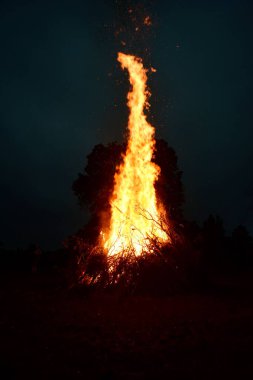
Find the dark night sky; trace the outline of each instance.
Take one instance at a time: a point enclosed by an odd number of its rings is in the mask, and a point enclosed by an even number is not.
[[[19,1],[8,0],[0,3],[0,34],[1,42],[0,79],[1,114],[0,135],[1,195],[0,199],[1,217],[0,239],[7,245],[23,247],[34,241],[45,247],[56,247],[68,235],[76,231],[86,219],[85,213],[80,211],[71,189],[72,182],[85,165],[85,158],[96,143],[105,143],[121,139],[126,125],[125,99],[127,83],[116,61],[117,46],[111,27],[115,22],[117,11],[115,3],[111,1]],[[175,1],[155,1],[152,8],[155,22],[153,37],[147,42],[151,55],[150,62],[158,71],[152,78],[152,88],[153,122],[157,128],[157,135],[166,139],[177,152],[186,192],[186,216],[202,222],[210,212],[221,214],[228,232],[236,225],[245,224],[253,233],[253,178],[251,165],[253,157],[252,100],[253,78],[252,72],[253,62],[253,7],[250,0]],[[119,77],[126,84],[118,83]]]

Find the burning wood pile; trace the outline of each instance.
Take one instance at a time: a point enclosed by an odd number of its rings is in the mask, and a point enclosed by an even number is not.
[[[118,59],[122,68],[128,70],[131,88],[127,96],[129,111],[128,129],[126,149],[114,174],[114,185],[109,201],[109,209],[107,217],[103,217],[102,225],[95,244],[90,244],[85,239],[75,240],[75,250],[78,254],[79,282],[91,286],[106,288],[123,285],[125,287],[135,287],[140,285],[140,278],[146,278],[146,282],[153,281],[157,283],[169,275],[172,280],[184,266],[178,265],[178,254],[176,258],[172,253],[179,240],[165,207],[156,190],[156,183],[161,173],[161,167],[153,161],[156,146],[155,129],[147,120],[145,110],[150,107],[148,102],[150,93],[147,89],[147,72],[140,58],[119,52]]]

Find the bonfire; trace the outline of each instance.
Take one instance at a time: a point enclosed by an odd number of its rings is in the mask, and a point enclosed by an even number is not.
[[[150,107],[149,102],[150,93],[147,87],[147,78],[148,70],[144,68],[142,60],[138,57],[119,52],[117,56],[123,70],[127,69],[129,74],[130,88],[127,97],[127,103],[129,110],[126,151],[123,155],[121,163],[116,169],[114,176],[114,186],[110,202],[110,213],[108,213],[107,223],[102,225],[96,245],[81,247],[85,254],[80,255],[79,262],[81,269],[81,281],[90,284],[102,284],[103,286],[117,284],[124,279],[125,282],[135,282],[133,278],[139,275],[141,266],[148,261],[148,266],[158,256],[164,260],[162,252],[172,246],[172,236],[174,240],[171,222],[163,204],[156,193],[155,186],[161,171],[160,167],[153,162],[155,151],[155,128],[148,122],[145,112]]]
[[[128,139],[126,152],[123,158],[123,163],[117,168],[114,179],[114,189],[112,198],[110,202],[111,206],[111,219],[108,228],[101,229],[101,237],[103,246],[109,257],[114,256],[131,255],[138,256],[149,253],[153,251],[152,245],[160,246],[171,241],[168,226],[168,216],[161,202],[157,198],[155,188],[155,183],[160,173],[160,169],[152,160],[155,149],[155,128],[148,122],[144,112],[149,106],[148,100],[150,95],[146,85],[147,79],[147,71],[143,66],[142,60],[132,55],[127,55],[119,52],[118,60],[121,64],[122,68],[128,70],[131,87],[127,97],[128,101],[128,106],[130,111],[128,123]]]

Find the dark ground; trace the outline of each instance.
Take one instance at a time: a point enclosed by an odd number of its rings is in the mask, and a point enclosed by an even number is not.
[[[160,298],[150,297],[123,297],[104,295],[87,295],[67,288],[55,274],[16,275],[12,274],[2,275],[0,295],[1,308],[0,323],[0,375],[1,379],[125,379],[253,379],[253,276],[249,273],[215,280],[215,286],[202,292]]]

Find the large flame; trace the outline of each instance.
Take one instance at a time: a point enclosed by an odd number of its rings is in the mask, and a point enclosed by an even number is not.
[[[102,232],[104,239],[104,247],[107,251],[109,256],[120,254],[130,250],[134,251],[135,255],[140,255],[148,246],[150,241],[155,239],[156,242],[161,243],[166,242],[170,240],[168,235],[162,227],[162,220],[164,220],[164,211],[162,205],[158,203],[154,185],[160,173],[160,168],[151,161],[155,146],[155,142],[154,135],[155,131],[154,127],[147,122],[144,111],[149,105],[148,101],[149,93],[146,87],[147,75],[147,71],[144,67],[141,59],[131,55],[127,55],[123,53],[118,53],[118,60],[121,64],[122,68],[128,70],[130,83],[132,87],[127,96],[130,113],[128,124],[128,144],[122,165],[117,169],[114,179],[114,190],[111,202],[111,219],[108,233]]]

